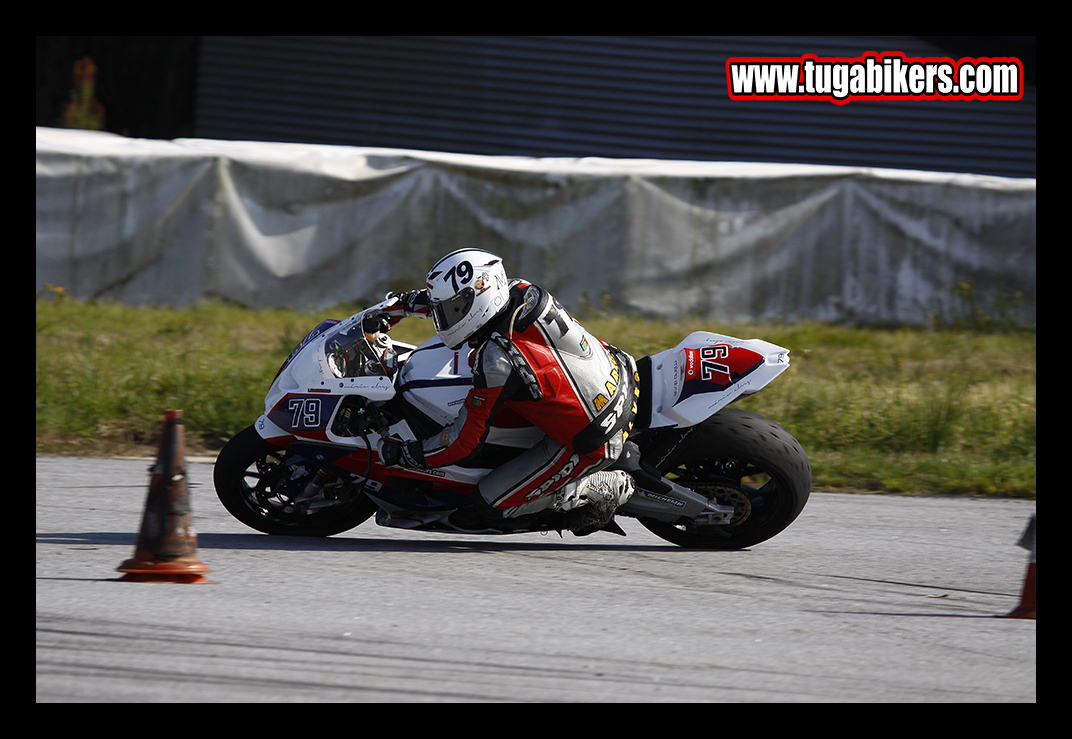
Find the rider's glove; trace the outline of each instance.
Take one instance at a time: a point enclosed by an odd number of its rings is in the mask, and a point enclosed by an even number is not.
[[[387,314],[379,312],[366,315],[362,320],[362,327],[365,333],[372,334],[382,332],[386,333],[393,326]]]
[[[397,466],[401,456],[403,443],[394,439],[384,437],[380,439],[378,446],[380,458],[383,464],[388,467]]]
[[[401,306],[406,316],[410,316],[427,317],[427,313],[430,302],[427,289],[420,289],[401,293],[389,293],[388,298],[396,298]]]
[[[429,318],[428,310],[430,303],[427,290],[423,289],[400,293],[388,292],[383,300],[387,304],[377,313],[366,316],[363,320],[363,327],[366,333],[385,332],[404,318],[411,316],[423,318]]]
[[[383,464],[388,467],[394,466],[415,469],[424,469],[423,449],[420,441],[406,442],[382,436],[378,445],[380,457]]]

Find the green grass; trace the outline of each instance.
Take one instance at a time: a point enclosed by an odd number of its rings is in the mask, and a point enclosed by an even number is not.
[[[816,488],[929,494],[1034,497],[1036,472],[1036,337],[1034,331],[959,329],[931,330],[874,330],[821,325],[720,326],[707,321],[660,322],[587,311],[582,320],[596,335],[638,357],[669,348],[692,330],[710,330],[746,338],[759,337],[791,349],[792,367],[767,388],[739,405],[778,420],[798,437],[811,457]],[[39,299],[36,304],[37,337],[36,426],[38,454],[154,454],[163,409],[183,409],[188,453],[213,450],[263,412],[263,393],[291,347],[324,317],[345,318],[351,307],[309,315],[290,310],[255,311],[217,301],[187,309],[145,308]],[[418,344],[433,333],[429,322],[412,319],[393,330],[397,339]]]

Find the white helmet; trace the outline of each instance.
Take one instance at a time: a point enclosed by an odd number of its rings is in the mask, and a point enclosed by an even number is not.
[[[439,336],[449,348],[458,349],[506,307],[509,299],[508,280],[500,257],[485,251],[476,249],[460,249],[439,260],[428,273],[426,280],[430,304],[430,313]]]

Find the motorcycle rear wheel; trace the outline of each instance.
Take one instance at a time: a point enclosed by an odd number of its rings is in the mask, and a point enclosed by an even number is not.
[[[377,509],[376,505],[357,489],[351,489],[352,501],[307,511],[296,508],[287,498],[286,473],[286,460],[290,452],[270,444],[259,435],[254,427],[250,426],[236,434],[222,449],[215,464],[213,476],[217,496],[226,509],[237,519],[255,530],[274,535],[326,537],[351,529],[368,519]]]
[[[721,411],[693,430],[657,467],[663,475],[724,505],[734,505],[735,511],[730,524],[716,525],[676,524],[641,518],[640,523],[661,538],[687,548],[739,550],[772,538],[791,524],[803,509],[810,495],[811,467],[805,452],[797,440],[782,426],[756,413],[730,408]]]

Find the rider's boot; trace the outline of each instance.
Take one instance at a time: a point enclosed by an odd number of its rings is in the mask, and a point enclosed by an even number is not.
[[[565,513],[565,524],[576,536],[585,536],[608,527],[611,523],[618,508],[626,502],[635,490],[633,478],[626,472],[619,470],[597,472],[567,484],[559,492],[560,499],[557,503],[556,509]]]
[[[489,526],[504,530],[521,530],[536,529],[553,530],[568,529],[578,536],[584,536],[604,529],[624,535],[620,528],[612,523],[616,510],[629,499],[635,489],[633,478],[627,472],[616,470],[598,472],[568,483],[544,500],[515,507],[504,512],[490,507],[478,494],[474,499],[474,506],[462,508],[450,515],[450,523],[462,530],[478,530]]]

